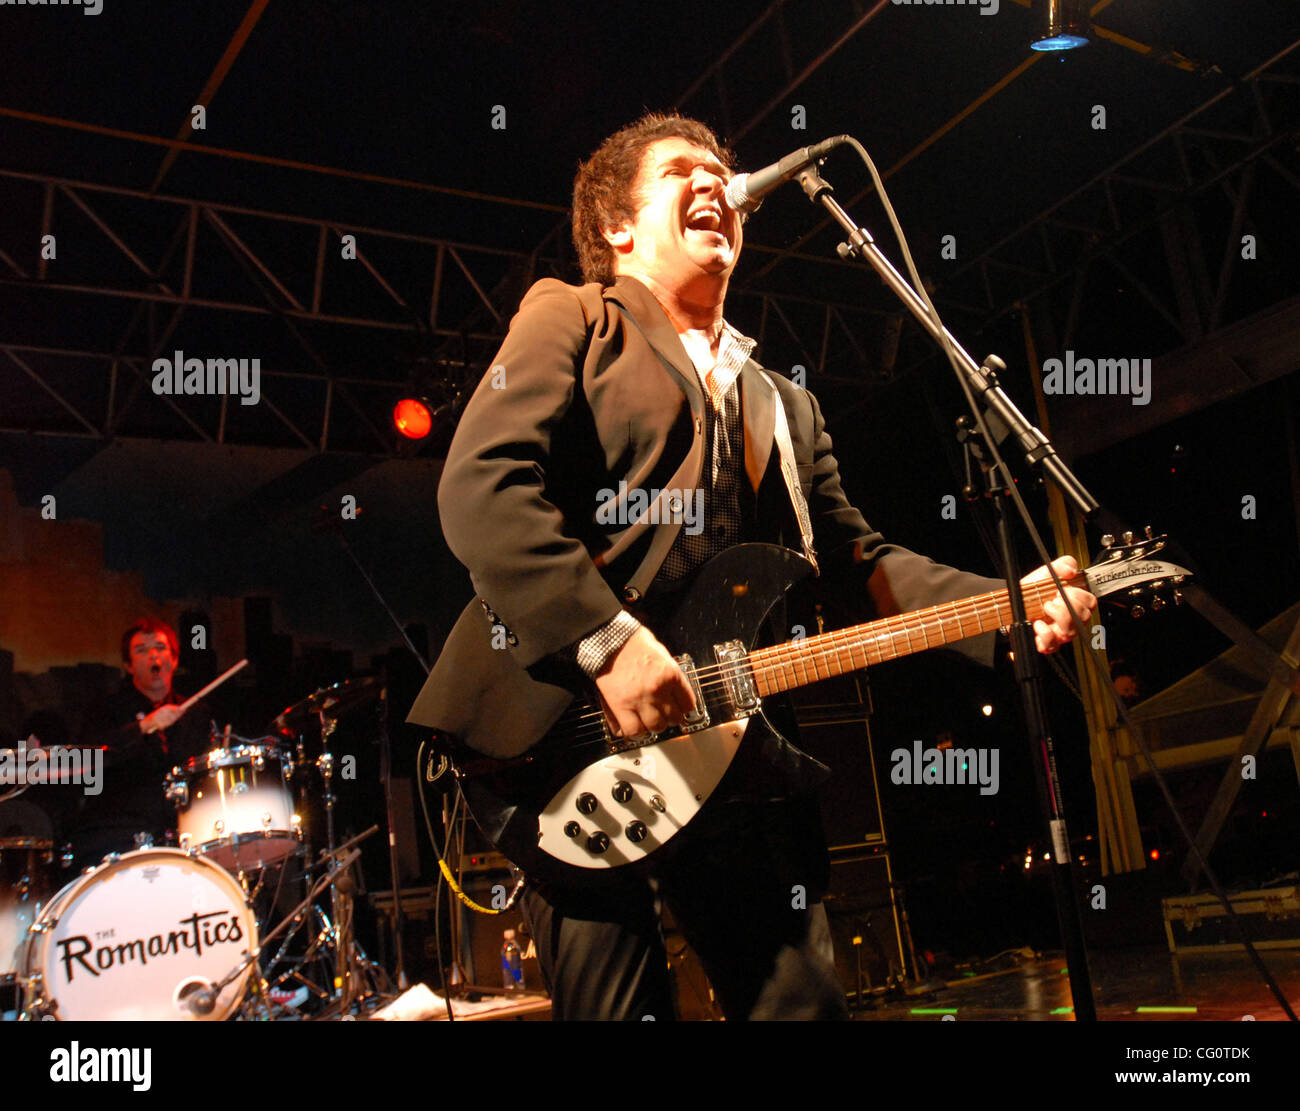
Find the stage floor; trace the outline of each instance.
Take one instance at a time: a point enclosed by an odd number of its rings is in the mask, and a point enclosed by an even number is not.
[[[1165,947],[1089,953],[1089,963],[1099,1019],[1106,1021],[1240,1021],[1249,1014],[1259,1021],[1285,1020],[1284,1012],[1244,952],[1179,957],[1176,964]],[[858,1021],[934,1021],[947,1012],[962,1020],[1005,1021],[1072,1021],[1070,989],[1062,953],[1048,953],[1015,969],[940,983],[934,991],[870,1005],[853,1013]],[[1262,958],[1293,1008],[1300,1009],[1300,949],[1262,951]]]
[[[1285,1021],[1284,1012],[1244,953],[1184,956],[1175,963],[1165,948],[1147,948],[1118,951],[1093,951],[1089,957],[1099,1020],[1110,1022],[1175,1021],[1241,1021],[1248,1014],[1258,1021]],[[1073,1021],[1069,983],[1062,954],[1048,952],[1001,971],[933,983],[928,990],[909,993],[906,997],[871,999],[858,1008],[850,999],[853,1020],[884,1022],[942,1021],[946,1015],[962,1021]],[[1293,1008],[1300,1009],[1300,949],[1263,951],[1263,959]],[[531,994],[527,1005],[514,1012],[477,1015],[472,1017],[495,1019],[522,1018],[547,1020],[550,1002]],[[6,988],[0,1001],[0,1019],[16,1019],[12,989]],[[684,1007],[683,1018],[704,1018],[699,1008]]]

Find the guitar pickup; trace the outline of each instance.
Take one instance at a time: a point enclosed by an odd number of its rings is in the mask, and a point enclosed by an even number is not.
[[[715,656],[722,670],[724,683],[729,697],[735,710],[746,715],[759,711],[761,703],[752,672],[747,663],[747,650],[743,642],[735,640],[714,645]]]
[[[688,653],[674,658],[690,685],[695,701],[695,708],[685,717],[683,728],[685,732],[695,732],[709,727],[710,721],[706,703],[693,659]]]

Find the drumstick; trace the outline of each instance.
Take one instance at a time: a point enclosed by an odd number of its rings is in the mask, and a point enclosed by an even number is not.
[[[204,687],[176,708],[178,718],[209,692],[223,683],[248,664],[248,659],[244,658]]]
[[[193,705],[209,692],[223,683],[248,664],[248,660],[245,657],[189,698],[177,708],[178,716],[183,714]]]

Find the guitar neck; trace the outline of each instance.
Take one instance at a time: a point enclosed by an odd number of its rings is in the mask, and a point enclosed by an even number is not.
[[[918,610],[899,616],[877,620],[751,652],[748,659],[761,697],[792,689],[933,648],[937,648],[1010,625],[1012,617],[1008,591],[1004,589]],[[1057,593],[1051,579],[1023,586],[1026,609],[1031,622],[1042,615],[1043,605]]]

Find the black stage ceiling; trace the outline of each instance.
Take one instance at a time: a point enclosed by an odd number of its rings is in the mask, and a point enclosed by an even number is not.
[[[1148,405],[1121,398],[1049,398],[1055,438],[1120,514],[1183,534],[1294,550],[1285,413],[1300,343],[1294,202],[1300,183],[1300,8],[1287,0],[1101,0],[1093,45],[1062,58],[1027,51],[1034,18],[1022,0],[944,6],[882,3],[594,4],[356,2],[104,3],[98,16],[70,7],[4,6],[0,66],[0,458],[25,506],[53,491],[70,513],[104,523],[109,566],[142,569],[155,596],[268,589],[300,594],[295,610],[322,619],[321,636],[364,627],[364,644],[386,635],[382,615],[320,614],[320,583],[301,591],[305,528],[315,506],[361,490],[369,498],[369,557],[388,562],[403,616],[445,624],[467,584],[442,545],[432,495],[459,388],[477,379],[530,278],[574,274],[564,215],[574,165],[609,131],[649,109],[680,108],[717,126],[751,169],[824,135],[852,132],[873,152],[948,324],[977,357],[996,350],[1008,360],[1007,386],[1026,411],[1034,407],[1020,303],[1028,303],[1037,359],[1065,351],[1158,360]],[[834,258],[835,238],[793,187],[775,194],[750,224],[730,311],[771,367],[804,366],[827,414],[849,490],[878,527],[950,562],[986,566],[973,534],[919,509],[961,483],[949,430],[959,402],[930,345],[872,276]],[[154,396],[147,373],[153,358],[179,350],[261,358],[262,404]],[[398,445],[388,414],[414,378],[451,408],[423,445]],[[1294,558],[1287,557],[1276,599],[1251,590],[1227,599],[1262,622],[1294,596]],[[825,171],[847,204],[869,181],[851,154],[836,152]],[[896,258],[878,201],[870,197],[850,206]],[[1241,489],[1277,506],[1239,539]],[[353,572],[327,556],[309,567],[335,584]],[[341,260],[340,235],[358,236],[359,260]],[[1257,237],[1257,259],[1239,260],[1242,234]],[[44,233],[56,235],[57,259],[37,258]],[[172,492],[139,505],[141,481]],[[193,105],[205,105],[204,128],[191,129]],[[1211,400],[1238,399],[1197,417]]]

